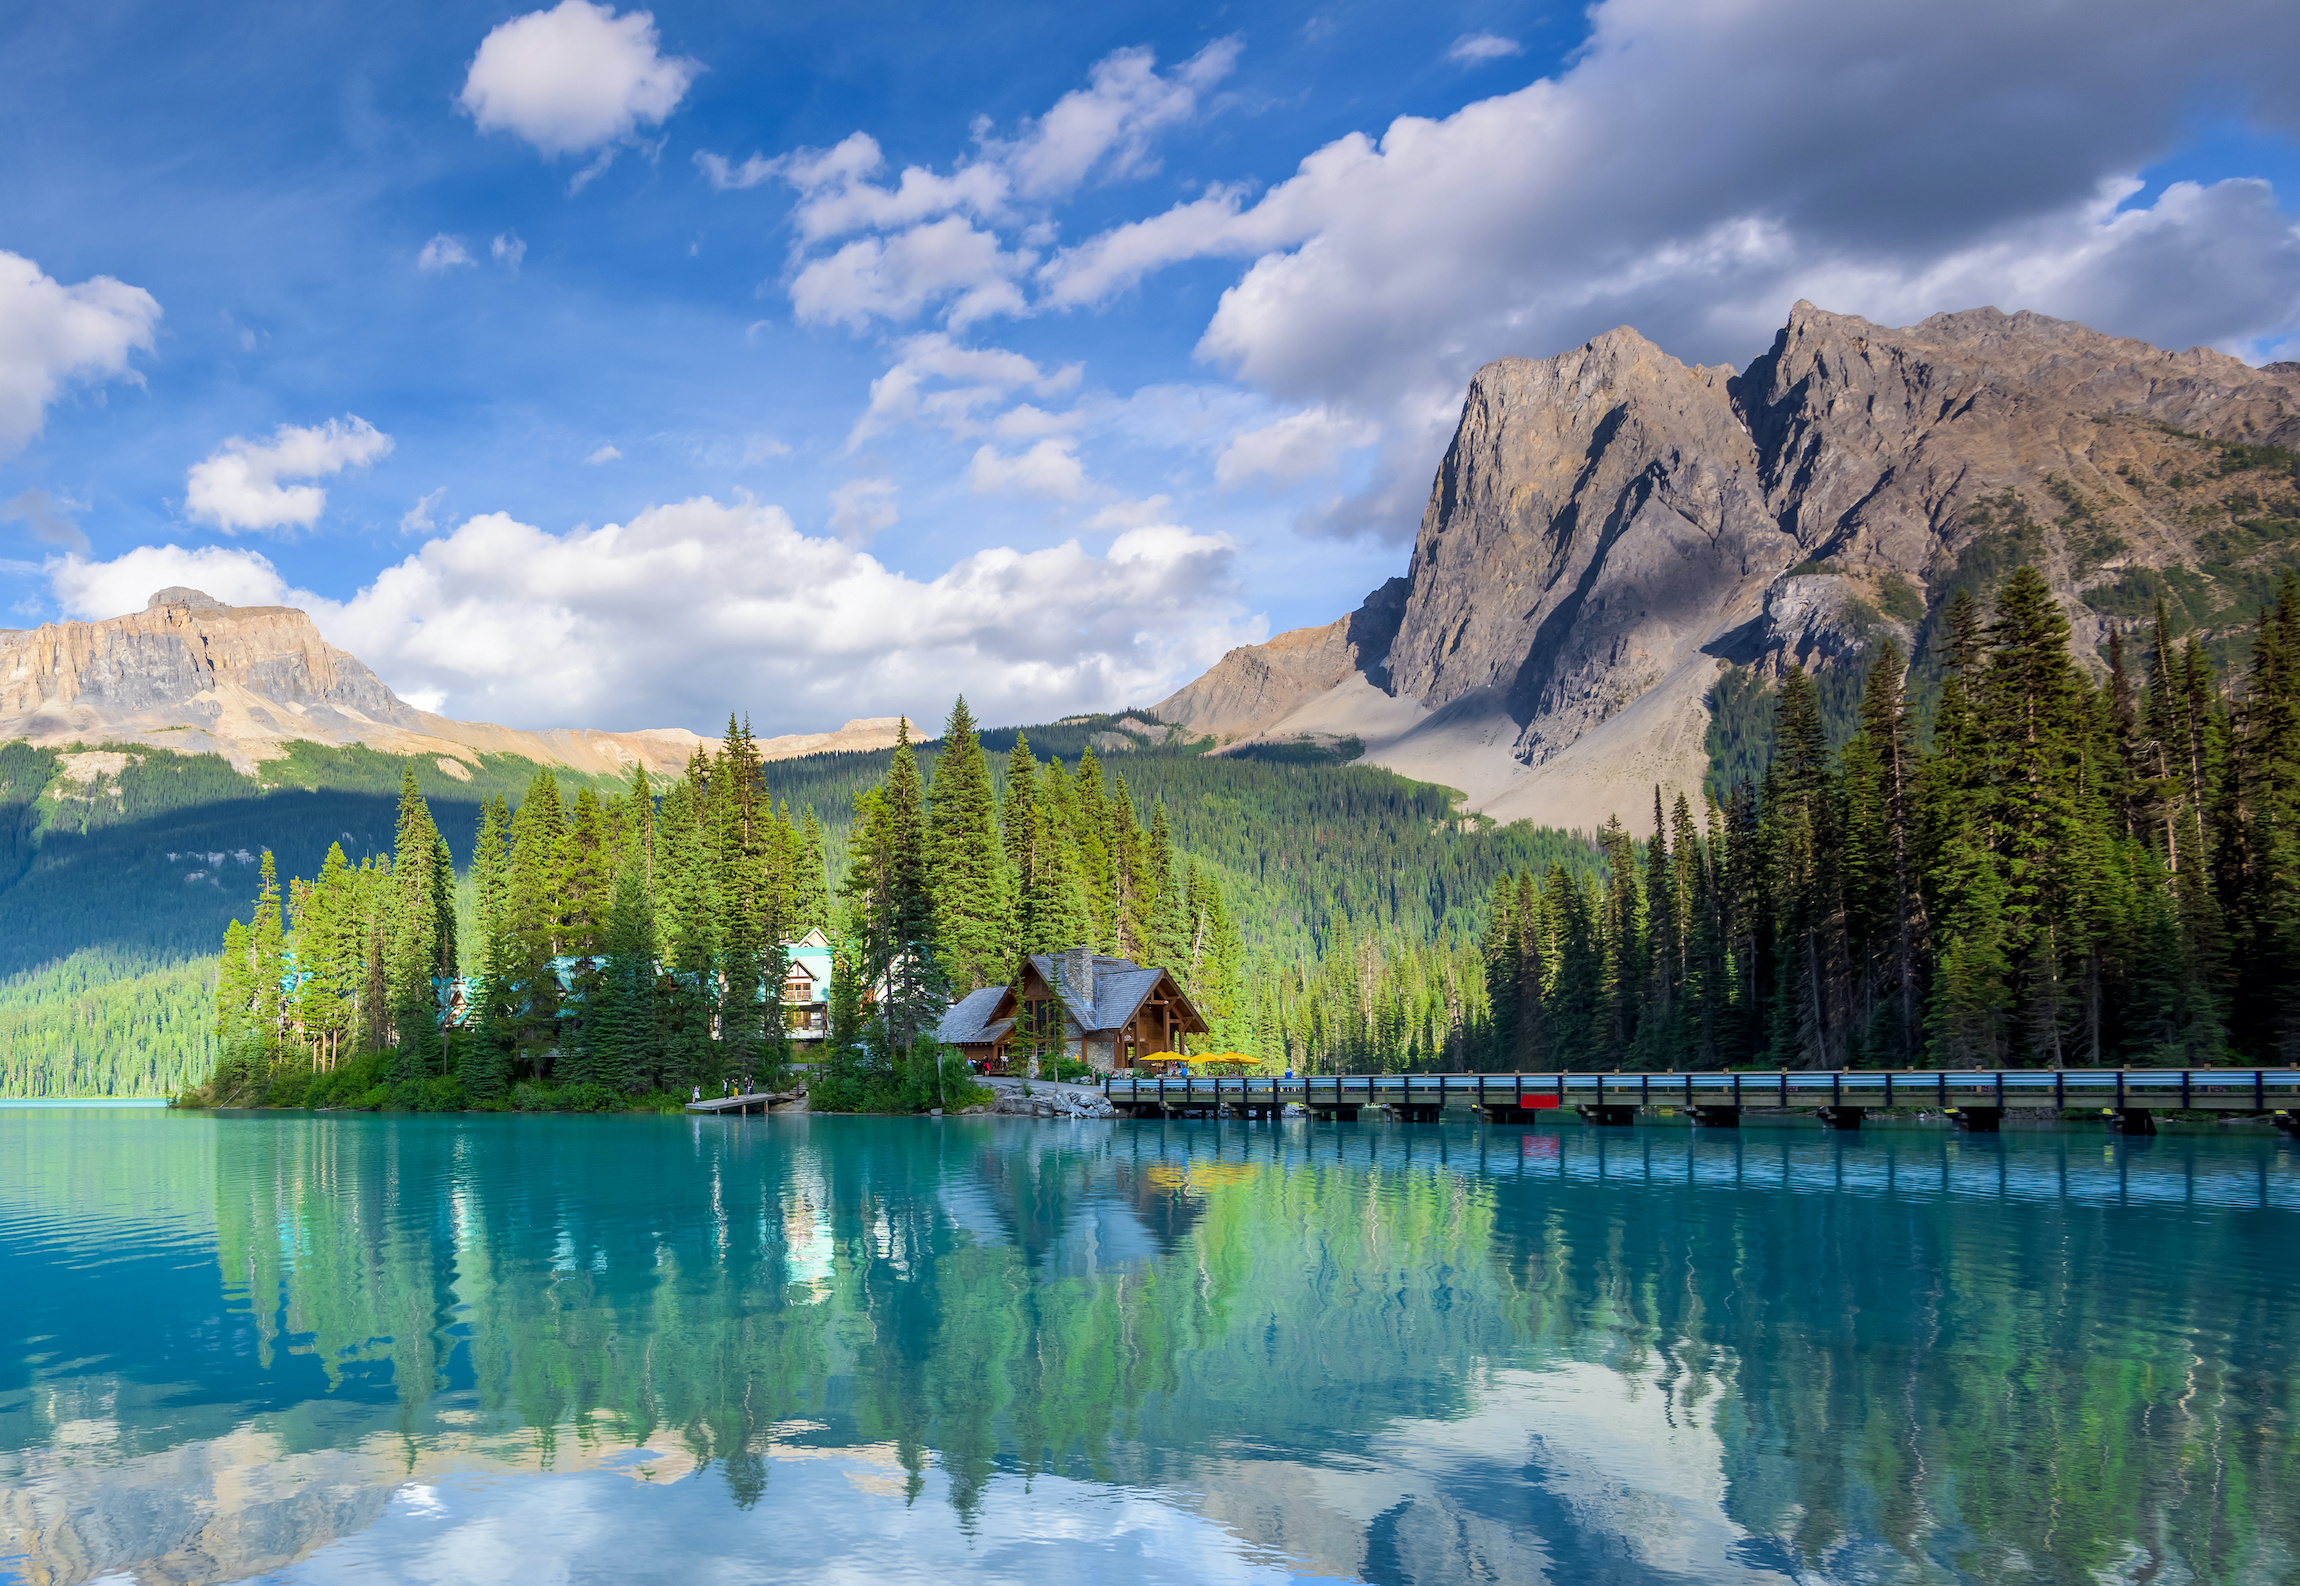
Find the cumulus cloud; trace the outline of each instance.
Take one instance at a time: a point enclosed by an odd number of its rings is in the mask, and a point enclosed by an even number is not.
[[[229,531],[311,526],[325,507],[326,491],[311,483],[281,483],[330,477],[348,468],[364,467],[391,451],[393,440],[354,414],[313,427],[282,425],[266,443],[234,436],[187,473],[186,515]]]
[[[1020,310],[1024,298],[1013,280],[1036,262],[1030,254],[1003,251],[995,234],[979,229],[963,217],[951,215],[888,237],[860,238],[800,269],[789,286],[795,317],[802,323],[835,323],[861,329],[874,317],[898,321],[913,319],[931,303],[946,303],[944,321],[955,330],[995,312]]]
[[[1044,397],[1076,388],[1082,371],[1075,363],[1048,372],[1025,355],[999,348],[962,346],[946,333],[934,332],[908,338],[897,344],[897,361],[871,385],[871,402],[850,433],[846,447],[850,452],[868,437],[901,422],[922,418],[942,425],[955,435],[970,435],[981,428],[973,416],[978,407],[1003,400],[1022,387]]]
[[[994,316],[1026,313],[1030,305],[1020,282],[1038,264],[1037,245],[1054,234],[1038,206],[1067,197],[1093,176],[1115,180],[1155,170],[1154,143],[1159,132],[1201,115],[1209,90],[1233,69],[1239,45],[1224,38],[1163,75],[1147,48],[1118,50],[1091,68],[1088,85],[1065,95],[1040,118],[1024,120],[1011,137],[994,136],[987,121],[976,124],[977,151],[945,173],[912,165],[888,183],[884,153],[874,137],[858,131],[830,148],[803,148],[773,159],[754,153],[738,165],[720,153],[698,152],[695,162],[716,189],[735,191],[778,177],[798,193],[787,290],[800,323],[834,323],[860,330],[877,318],[901,324],[932,310],[953,331]],[[1022,246],[1006,247],[998,231],[1019,224]],[[815,249],[853,236],[826,255]]]
[[[846,482],[831,493],[832,510],[829,525],[838,539],[850,544],[867,544],[878,533],[899,520],[894,498],[899,490],[894,481],[882,478],[866,478]]]
[[[676,109],[701,66],[696,61],[664,55],[652,14],[641,10],[618,16],[610,6],[565,0],[555,8],[516,17],[487,33],[471,63],[457,103],[483,131],[506,130],[552,158],[595,150],[630,137],[641,125],[659,125]]]
[[[57,498],[37,489],[26,489],[0,505],[0,521],[24,522],[35,541],[83,553],[89,549],[90,542],[71,514],[85,509],[85,505]]]
[[[1523,54],[1523,45],[1516,40],[1490,33],[1462,34],[1446,51],[1446,59],[1461,65],[1476,65],[1499,59],[1517,56]]]
[[[968,482],[976,494],[1014,492],[1061,500],[1078,500],[1087,494],[1088,487],[1084,469],[1076,453],[1076,440],[1067,436],[1051,436],[1012,457],[1002,454],[990,444],[977,449],[968,469]]]
[[[620,459],[623,455],[617,447],[611,444],[603,444],[587,455],[585,460],[588,465],[599,465]]]
[[[420,251],[417,260],[418,269],[427,272],[443,272],[459,266],[470,266],[475,262],[459,238],[445,233],[440,233],[431,238]]]
[[[963,163],[947,177],[917,166],[904,169],[894,187],[873,184],[869,179],[884,170],[884,155],[875,139],[858,131],[830,149],[802,149],[772,161],[754,155],[737,169],[718,156],[698,155],[698,161],[720,189],[749,187],[772,176],[782,178],[800,194],[793,214],[803,245],[861,230],[899,229],[933,217],[961,211],[986,220],[1004,215],[1011,182],[997,164]]]
[[[318,614],[337,609],[323,598],[289,586],[269,559],[249,549],[215,546],[188,548],[171,545],[137,547],[112,560],[91,562],[76,554],[51,559],[46,567],[52,594],[67,618],[98,620],[142,610],[152,592],[175,586],[198,588],[231,605],[293,604]]]
[[[1016,137],[1005,141],[981,136],[985,156],[1011,172],[1016,189],[1028,197],[1064,197],[1097,172],[1113,180],[1146,174],[1157,168],[1151,145],[1158,132],[1194,118],[1208,92],[1233,70],[1241,45],[1236,37],[1214,41],[1169,74],[1158,74],[1153,51],[1141,47],[1117,50],[1091,68],[1088,86],[1065,94],[1044,116],[1024,124]]]
[[[491,256],[514,274],[518,272],[527,250],[527,244],[514,232],[496,235],[490,246]]]
[[[1216,460],[1216,483],[1230,489],[1262,474],[1288,485],[1332,470],[1348,450],[1373,444],[1381,436],[1378,424],[1321,406],[1287,416],[1270,424],[1237,434]]]
[[[153,347],[153,331],[162,311],[152,294],[103,275],[68,288],[41,271],[31,259],[0,250],[0,458],[13,454],[42,429],[46,410],[67,384],[130,375],[129,354]]]
[[[1380,422],[1386,447],[1374,486],[1332,525],[1408,536],[1469,372],[1494,355],[1548,355],[1622,322],[1699,361],[1747,359],[1798,297],[1897,323],[1982,302],[2065,315],[2174,346],[2200,341],[2238,349],[2300,323],[2300,240],[2261,184],[2180,185],[2135,206],[2136,174],[2179,140],[2199,81],[2215,81],[2229,111],[2300,123],[2269,65],[2300,51],[2300,11],[2262,0],[2211,13],[2110,0],[2072,34],[2056,10],[1964,0],[1848,7],[1812,0],[1717,8],[1689,0],[1605,0],[1591,10],[1592,38],[1561,73],[1442,118],[1398,117],[1378,139],[1355,133],[1323,146],[1266,193],[1224,186],[1056,254],[1036,275],[1046,303],[1099,304],[1169,262],[1214,256],[1253,261],[1223,296],[1199,344],[1200,356],[1269,396]],[[1735,83],[1731,113],[1717,114],[1714,84]]]
[[[404,697],[438,698],[449,714],[528,727],[686,725],[710,732],[731,709],[748,711],[763,732],[817,729],[860,715],[895,714],[938,720],[961,689],[985,719],[1028,721],[1157,698],[1237,645],[1263,636],[1236,604],[1230,542],[1167,523],[1131,528],[1097,556],[1073,541],[1038,551],[993,548],[969,556],[929,580],[896,573],[856,546],[799,533],[779,507],[701,499],[648,509],[625,524],[553,534],[498,513],[475,518],[421,548],[340,604],[291,587],[268,559],[244,547],[146,547],[104,563],[67,555],[48,564],[53,594],[69,615],[94,618],[140,609],[152,590],[183,583],[236,604],[292,603],[310,611],[329,640],[369,662]]]

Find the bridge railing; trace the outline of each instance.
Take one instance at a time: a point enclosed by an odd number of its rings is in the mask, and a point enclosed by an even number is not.
[[[1524,1108],[1745,1106],[1750,1107],[2092,1107],[2266,1111],[2300,1107],[2300,1068],[2062,1069],[1490,1073],[1273,1076],[1106,1076],[1102,1088],[1114,1102],[1178,1105],[1237,1104],[1511,1106]]]

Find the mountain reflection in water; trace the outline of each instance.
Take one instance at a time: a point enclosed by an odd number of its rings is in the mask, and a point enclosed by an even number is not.
[[[974,1576],[1022,1580],[1719,1581],[2278,1580],[2300,1567],[2300,1153],[2272,1139],[1818,1132],[810,1119],[226,1116],[0,1111],[0,1580],[169,1582]]]

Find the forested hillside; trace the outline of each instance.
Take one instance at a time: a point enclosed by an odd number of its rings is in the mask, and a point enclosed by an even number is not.
[[[817,1091],[923,1102],[911,1048],[953,997],[1008,977],[1018,956],[1084,944],[1172,968],[1213,1024],[1213,1045],[1300,1062],[1466,1061],[1485,1012],[1469,908],[1512,863],[1587,872],[1596,850],[1574,840],[1453,820],[1449,795],[1378,772],[1209,759],[1167,749],[1130,752],[1114,778],[1086,745],[1075,767],[1039,761],[1022,731],[994,762],[960,701],[931,758],[906,743],[885,754],[763,766],[741,727],[660,795],[642,779],[604,796],[538,772],[516,805],[500,794],[482,806],[461,911],[438,815],[410,775],[400,795],[392,856],[355,863],[337,844],[313,879],[279,877],[266,859],[253,919],[225,931],[212,1100],[450,1103],[539,1103],[571,1088],[597,1101],[777,1077],[790,1055],[766,993],[783,979],[782,941],[822,928],[834,942],[832,1076]],[[460,967],[473,989],[463,1027],[443,1041],[431,1015],[433,987]],[[860,1011],[860,986],[885,987],[870,1031]],[[817,817],[813,798],[844,800],[831,823]]]
[[[2095,683],[2071,654],[2069,620],[2036,570],[2019,565],[1984,604],[1960,588],[1940,620],[1937,703],[1923,722],[1905,689],[1903,659],[1888,642],[1870,664],[1850,737],[1832,754],[1820,690],[1791,668],[1774,703],[1770,764],[1701,814],[1680,799],[1643,845],[1609,826],[1605,884],[1527,870],[1496,892],[1486,939],[1495,1061],[1510,1067],[1938,1066],[2267,1063],[2300,1062],[2300,580],[2287,573],[2273,606],[2243,631],[2216,634],[2241,665],[2216,672],[2203,633],[2181,639],[2165,605],[2139,645],[2112,634],[2106,676]]]
[[[1202,742],[1096,754],[1090,740],[1109,737],[1123,717],[980,733],[994,802],[1007,806],[1019,739],[1048,786],[1063,790],[1056,804],[1071,868],[1095,877],[1130,840],[1124,822],[1146,834],[1162,806],[1173,854],[1218,886],[1240,939],[1238,1011],[1220,1044],[1295,1066],[1382,1066],[1399,1062],[1468,1061],[1470,1032],[1482,1025],[1486,993],[1475,947],[1485,904],[1498,878],[1530,867],[1592,878],[1604,863],[1597,847],[1570,833],[1456,817],[1452,793],[1375,768],[1207,754]],[[845,872],[855,798],[885,777],[892,753],[785,760],[763,768],[774,799],[820,813],[834,876]],[[940,742],[917,751],[922,772],[941,796]],[[1117,906],[1101,902],[1099,941],[1116,942]],[[1118,883],[1097,879],[1097,898]]]
[[[123,744],[88,750],[36,749],[20,741],[0,745],[0,1096],[168,1094],[203,1080],[214,1064],[210,991],[217,943],[226,924],[251,909],[263,849],[290,873],[316,874],[331,844],[358,855],[390,851],[399,778],[412,768],[461,862],[467,862],[483,796],[525,786],[537,767],[518,757],[488,756],[467,780],[446,773],[437,760],[299,743],[255,777],[238,774],[224,759]]]

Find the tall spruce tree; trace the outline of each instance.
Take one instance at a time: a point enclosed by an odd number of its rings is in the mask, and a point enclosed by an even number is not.
[[[1011,887],[988,764],[979,742],[976,725],[962,695],[956,700],[944,728],[941,753],[932,772],[928,875],[944,977],[956,997],[1006,980],[1012,967],[1013,913]]]

